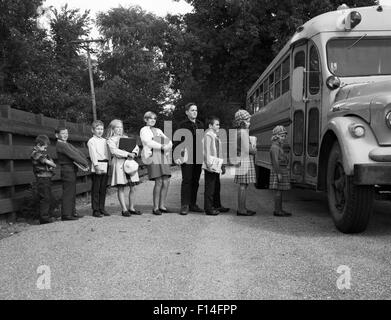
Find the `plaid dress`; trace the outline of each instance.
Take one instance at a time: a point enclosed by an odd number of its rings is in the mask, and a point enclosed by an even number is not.
[[[256,175],[254,163],[254,156],[251,155],[247,158],[241,158],[239,164],[236,166],[235,171],[234,183],[241,184],[246,184],[255,183],[256,181]]]
[[[270,175],[269,188],[275,190],[280,190],[282,191],[291,189],[290,180],[290,176],[288,167],[289,161],[288,155],[284,153],[283,148],[277,143],[273,142],[271,147],[270,152],[272,163],[272,169]],[[282,178],[280,182],[278,180],[278,173],[282,174]],[[279,162],[274,164],[273,156]]]
[[[242,129],[237,130],[237,154],[239,162],[235,168],[235,172],[234,183],[241,184],[248,184],[256,182],[256,175],[254,163],[254,156],[251,154],[243,154],[241,149],[242,147],[242,132],[246,137],[248,134],[248,130]],[[248,143],[247,150],[249,147],[250,141],[248,139]]]

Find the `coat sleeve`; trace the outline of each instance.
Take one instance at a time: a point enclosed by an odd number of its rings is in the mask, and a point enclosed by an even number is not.
[[[209,167],[212,163],[211,158],[210,160],[211,154],[211,149],[212,139],[209,135],[205,135],[204,140],[204,160],[207,166]]]
[[[98,161],[96,153],[96,147],[93,139],[90,139],[87,144],[89,152],[89,155],[93,166],[97,166],[98,165]]]
[[[171,149],[173,146],[173,144],[171,140],[165,135],[161,129],[158,129],[159,135],[165,139],[167,142],[168,140],[167,144],[170,145]]]
[[[119,149],[117,146],[117,145],[114,140],[110,138],[110,139],[107,140],[107,144],[109,148],[111,154],[117,158],[127,158],[128,156],[128,152],[124,150]]]
[[[148,132],[149,131],[150,131],[148,127],[143,127],[140,131],[140,138],[143,144],[151,149],[161,149],[162,146],[163,145],[153,140],[153,135]]]
[[[140,149],[138,145],[136,145],[134,149],[131,151],[137,155],[135,156],[138,156],[140,151]]]
[[[67,143],[58,143],[57,146],[57,152],[63,153],[64,154],[74,161],[82,165],[87,166],[88,166],[88,162],[84,155],[77,148],[72,146],[72,147]]]
[[[279,162],[278,158],[279,152],[278,148],[276,148],[272,146],[270,150],[270,154],[273,170],[278,174],[282,173],[281,172],[279,164]]]

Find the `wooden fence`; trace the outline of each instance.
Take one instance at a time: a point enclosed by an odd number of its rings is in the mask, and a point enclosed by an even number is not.
[[[35,138],[41,134],[47,135],[51,139],[51,144],[48,149],[48,154],[56,160],[55,141],[55,128],[61,125],[65,125],[69,130],[69,141],[81,150],[84,154],[88,155],[88,150],[85,144],[91,136],[90,127],[83,124],[73,123],[46,117],[40,114],[35,114],[13,109],[8,106],[1,105],[0,108],[0,214],[10,213],[14,213],[19,210],[23,201],[31,192],[31,185],[35,180],[30,157]],[[82,194],[91,190],[91,184],[89,173],[80,172],[79,169],[77,180],[77,194]],[[60,197],[62,192],[61,188],[60,173],[59,167],[56,167],[56,174],[53,178],[53,194]]]

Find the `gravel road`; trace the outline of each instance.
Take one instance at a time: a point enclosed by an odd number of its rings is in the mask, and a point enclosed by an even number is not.
[[[183,217],[173,212],[158,217],[151,214],[151,203],[152,183],[147,181],[138,186],[137,197],[138,208],[144,211],[143,215],[126,218],[119,215],[120,210],[115,193],[107,198],[107,207],[112,216],[99,219],[88,216],[76,222],[58,222],[46,225],[33,225],[10,237],[0,240],[0,299],[389,299],[391,295],[391,249],[389,244],[391,239],[391,202],[376,202],[375,213],[367,232],[357,235],[344,235],[336,230],[327,212],[327,206],[323,195],[307,191],[290,191],[285,207],[295,214],[289,218],[272,217],[273,205],[272,193],[268,190],[257,190],[250,186],[249,193],[249,208],[257,209],[257,215],[252,217],[237,217],[234,210],[219,216],[208,216],[193,213]],[[236,198],[236,187],[228,174],[222,181],[222,199],[225,206],[235,208]],[[171,183],[168,208],[179,211],[180,173],[175,171]],[[337,289],[337,280],[342,274],[337,273],[338,266],[347,266],[351,272],[350,289]],[[42,286],[42,270],[37,270],[40,266],[44,266],[43,276],[48,276],[47,289]],[[79,213],[90,215],[90,207],[79,207]],[[203,203],[203,186],[200,187],[199,205]]]

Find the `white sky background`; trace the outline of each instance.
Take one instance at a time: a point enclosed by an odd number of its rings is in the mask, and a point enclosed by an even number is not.
[[[42,4],[45,6],[53,6],[58,9],[68,2],[68,7],[73,8],[80,8],[83,12],[87,9],[91,10],[91,17],[94,18],[98,12],[105,12],[112,8],[115,8],[120,6],[127,7],[135,5],[139,5],[143,10],[154,13],[159,16],[164,16],[168,13],[174,14],[191,12],[192,6],[183,0],[176,2],[172,0],[47,0]]]
[[[75,8],[80,9],[81,14],[86,10],[90,10],[90,17],[95,20],[97,13],[109,11],[111,8],[115,8],[120,6],[127,7],[138,5],[144,10],[155,14],[162,17],[166,16],[168,13],[173,14],[184,14],[189,12],[192,10],[192,6],[183,0],[178,2],[171,0],[46,0],[42,3],[44,7],[53,6],[54,8],[59,9],[66,4],[68,4],[68,8]],[[99,32],[94,27],[91,31],[90,37],[94,38],[99,36]],[[47,23],[45,18],[42,22],[43,26],[47,27]]]
[[[67,3],[69,8],[80,8],[82,13],[83,11],[89,9],[91,18],[95,19],[97,12],[106,12],[111,9],[119,6],[128,7],[134,5],[139,5],[144,11],[151,12],[159,16],[164,17],[167,13],[174,14],[184,14],[192,11],[192,6],[185,1],[181,0],[178,2],[171,0],[45,0],[42,6],[52,6],[58,9]],[[391,5],[391,0],[379,0],[380,4],[385,5]],[[93,37],[98,35],[98,31],[93,28],[91,36]],[[341,0],[341,4],[345,1]]]
[[[174,14],[191,12],[192,8],[188,3],[183,0],[176,2],[172,0],[44,0],[44,6],[52,6],[59,8],[66,3],[72,8],[79,8],[83,10],[90,9],[92,17],[95,18],[96,13],[100,11],[107,11],[111,8],[121,5],[125,7],[133,5],[139,5],[145,10],[160,16],[164,16],[168,13]],[[380,4],[385,5],[391,5],[391,0],[379,0]],[[344,2],[341,0],[341,4]]]

